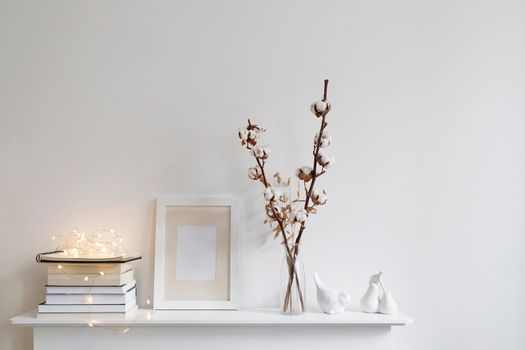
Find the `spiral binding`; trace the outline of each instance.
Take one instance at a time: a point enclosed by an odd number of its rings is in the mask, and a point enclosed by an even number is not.
[[[45,255],[50,255],[60,253],[64,253],[64,251],[62,250],[55,250],[57,251],[43,252],[36,255],[35,259],[38,263],[42,262],[42,257],[47,256]]]

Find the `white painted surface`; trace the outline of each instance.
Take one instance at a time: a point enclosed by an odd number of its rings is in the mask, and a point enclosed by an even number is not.
[[[352,1],[136,1],[4,0],[0,2],[0,226],[2,249],[0,256],[0,349],[23,350],[31,349],[31,329],[11,326],[7,320],[44,300],[45,267],[34,264],[34,255],[49,244],[49,236],[74,229],[113,228],[125,235],[129,251],[141,251],[145,258],[136,265],[140,306],[153,294],[154,197],[165,194],[212,195],[240,195],[244,198],[240,290],[241,307],[278,307],[279,274],[282,252],[264,227],[261,192],[245,175],[253,160],[237,146],[235,131],[250,116],[269,130],[264,141],[273,147],[269,168],[291,175],[296,167],[309,164],[310,146],[316,122],[308,110],[310,102],[320,98],[323,78],[330,78],[332,152],[338,163],[320,183],[328,192],[328,204],[309,222],[302,250],[305,266],[309,273],[307,297],[310,310],[317,310],[311,273],[318,271],[327,285],[350,292],[355,302],[365,292],[369,275],[380,269],[401,310],[417,320],[412,326],[394,329],[392,336],[397,349],[525,349],[525,219],[524,2],[520,0],[452,1],[448,0]],[[299,330],[309,341],[325,343],[305,330]],[[280,337],[267,336],[267,349]]]
[[[348,325],[359,326],[363,325],[380,326],[407,325],[412,323],[412,318],[402,314],[392,315],[368,314],[357,311],[350,311],[335,315],[329,315],[318,312],[308,312],[298,316],[283,315],[278,309],[232,310],[225,311],[221,310],[210,311],[196,310],[189,311],[183,310],[161,310],[139,309],[137,313],[129,317],[118,315],[113,316],[106,314],[100,319],[95,316],[91,316],[91,322],[98,326],[114,326],[131,325],[152,326],[175,325],[288,325],[292,326],[307,325],[332,326],[337,325]],[[86,326],[90,319],[88,315],[65,315],[61,317],[55,317],[48,319],[38,319],[35,311],[31,311],[15,317],[11,321],[14,325],[31,326],[44,326],[48,325],[59,326]]]
[[[241,349],[261,349],[276,348],[299,349],[318,349],[327,347],[331,349],[345,349],[349,348],[383,350],[391,349],[390,327],[411,324],[413,319],[403,314],[393,315],[365,314],[356,310],[336,315],[328,315],[318,312],[314,313],[310,312],[297,316],[283,315],[278,309],[269,309],[226,311],[179,311],[141,309],[131,317],[105,315],[100,319],[86,315],[67,315],[50,319],[38,319],[34,310],[10,319],[13,324],[21,326],[30,326],[34,328],[34,350],[89,349],[143,349],[152,347],[156,349],[172,349],[175,343],[181,349],[201,349],[211,346],[218,349],[227,349],[233,346]],[[94,328],[87,327],[87,322],[93,322]]]
[[[162,350],[182,349],[187,350],[200,350],[209,348],[218,349],[243,349],[258,350],[279,349],[302,350],[314,350],[325,349],[329,343],[329,349],[340,350],[354,349],[365,350],[384,350],[391,349],[390,327],[327,327],[309,326],[293,327],[271,326],[264,327],[216,326],[188,326],[184,327],[134,327],[124,334],[120,332],[97,328],[65,327],[38,327],[34,329],[35,345],[35,350],[112,350],[116,349],[137,350],[151,349]]]

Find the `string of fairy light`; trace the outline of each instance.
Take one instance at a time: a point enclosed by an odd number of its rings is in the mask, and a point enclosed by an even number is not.
[[[91,232],[82,232],[75,230],[65,234],[55,235],[51,237],[51,241],[62,241],[63,243],[56,247],[55,251],[61,251],[65,258],[111,258],[120,256],[124,257],[129,254],[124,244],[124,238],[113,229],[98,229]],[[88,306],[88,319],[87,326],[91,328],[97,327],[117,332],[128,333],[131,327],[127,327],[123,329],[107,327],[96,324],[93,319],[91,306],[93,301],[92,291],[98,278],[104,277],[105,273],[101,268],[96,275],[91,277],[87,275],[81,276],[69,273],[65,267],[66,263],[58,263],[56,268],[69,278],[76,280],[82,279],[85,283],[91,279],[90,287],[86,299],[86,303]],[[151,306],[151,302],[147,288],[144,292],[146,296],[146,304]],[[146,319],[150,320],[152,316],[150,312],[146,312]],[[72,264],[79,262],[71,261]]]

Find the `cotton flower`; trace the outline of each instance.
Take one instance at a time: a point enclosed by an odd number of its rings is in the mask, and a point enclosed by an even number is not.
[[[241,129],[238,131],[238,135],[241,141],[241,145],[246,145],[248,149],[250,149],[254,147],[257,143],[258,132],[252,129]]]
[[[242,141],[246,141],[248,137],[248,131],[245,129],[239,129],[238,131],[238,135],[241,140]]]
[[[297,169],[296,171],[296,175],[299,179],[304,181],[307,182],[311,180],[313,175],[313,170],[311,167],[307,166],[303,166],[303,167]]]
[[[325,115],[331,110],[331,103],[327,101],[317,101],[313,103],[312,103],[310,108],[311,112],[315,114],[317,118],[318,117]]]
[[[314,145],[318,146],[317,145],[319,141],[319,145],[322,148],[328,147],[329,146],[331,142],[331,138],[326,131],[324,129],[320,139],[320,143],[319,140],[319,133],[316,133],[316,134],[314,138]]]
[[[266,160],[271,152],[271,150],[269,146],[255,146],[257,147],[253,148],[252,153],[256,158]]]
[[[298,208],[300,209],[296,209],[291,212],[290,218],[292,222],[301,223],[305,221],[307,217],[307,214],[304,208]]]
[[[320,153],[317,157],[316,159],[318,164],[327,169],[333,167],[335,164],[335,157],[333,156],[328,156],[324,154]]]
[[[282,204],[278,201],[273,201],[270,203],[272,208],[273,208],[279,213],[281,212],[282,208]]]
[[[265,200],[270,201],[272,201],[274,199],[274,195],[271,187],[267,187],[264,192],[264,196]]]
[[[279,218],[282,208],[281,204],[278,201],[274,201],[267,204],[265,208],[266,208],[266,213],[269,218],[276,219],[275,215],[276,213]]]
[[[319,205],[323,205],[326,203],[327,199],[327,198],[326,194],[322,192],[318,192],[317,190],[314,190],[311,195],[311,198],[314,203],[315,204]]]
[[[275,202],[279,201],[279,200],[283,194],[283,193],[280,189],[271,187],[269,187],[265,189],[264,196],[265,200],[273,202]]]
[[[249,178],[253,180],[257,180],[261,178],[262,177],[262,173],[261,169],[257,166],[258,167],[253,167],[248,169],[248,174]]]

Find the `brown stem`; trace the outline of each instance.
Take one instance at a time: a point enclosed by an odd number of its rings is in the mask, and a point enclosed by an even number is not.
[[[290,277],[290,281],[294,282],[293,281],[293,275],[294,275],[299,284],[299,279],[295,270],[295,266],[296,254],[291,252],[285,230],[282,220],[275,209],[276,208],[272,208],[273,215],[279,225],[286,251],[287,255],[287,259],[294,262],[291,273],[293,273]],[[261,171],[265,188],[269,188],[269,184],[264,170],[264,163],[258,158],[255,159]],[[298,289],[302,310],[304,310],[304,302],[301,289],[298,284]],[[286,295],[287,293],[286,299],[290,300],[291,289],[288,289]],[[296,248],[294,252],[298,249]]]
[[[292,257],[292,254],[290,250],[288,241],[284,227],[284,225],[279,215],[273,206],[272,209],[273,215],[276,221],[277,221],[280,228],[284,243],[285,243],[287,253],[290,258]],[[263,181],[265,188],[269,187],[265,173],[264,169],[264,165],[259,158],[256,158],[257,163],[261,171],[263,177]]]
[[[321,173],[317,174],[317,159],[320,151],[321,137],[327,125],[325,121],[326,113],[322,115],[321,124],[318,136],[318,140],[313,153],[313,173],[309,189],[307,190],[305,184],[305,192],[306,196],[305,200],[304,209],[307,210],[315,184],[317,177],[322,175],[325,171],[321,171]],[[292,274],[292,270],[290,272],[288,287],[285,300],[284,311],[286,310],[287,302],[292,300],[290,295],[294,277],[295,275],[302,308],[304,311],[304,305],[298,277],[297,273]],[[294,244],[295,248],[293,252],[293,257],[291,257],[291,269],[296,270],[295,269],[295,264],[299,248],[298,247],[305,229],[305,222],[302,222],[299,232]],[[323,101],[327,101],[328,79],[325,79],[324,84]]]
[[[307,211],[311,195],[313,191],[316,180],[318,176],[323,174],[317,174],[317,166],[318,164],[317,159],[320,151],[321,137],[325,128],[326,128],[327,124],[325,121],[326,113],[322,115],[320,128],[317,143],[314,150],[313,157],[313,172],[311,182],[308,191],[305,191],[306,195],[304,209]],[[305,221],[301,225],[298,235],[295,241],[296,247],[300,243],[303,233],[305,229]],[[328,81],[330,80],[326,79],[324,81],[324,86],[323,101],[326,101],[327,97]],[[297,251],[294,251],[294,255],[297,256]]]
[[[293,258],[287,256],[286,260],[288,267],[288,282],[283,309],[284,313],[289,307],[291,311],[292,306],[291,304],[292,300],[291,293],[292,291],[293,281],[295,277],[297,291],[298,293],[301,310],[304,311],[304,299],[302,289],[301,289],[299,277],[295,265],[297,257],[295,252],[297,249],[297,245],[294,249]]]
[[[319,154],[320,148],[320,142],[321,136],[326,126],[325,119],[325,115],[323,115],[317,144],[315,147],[314,154],[312,177],[309,188],[306,192],[306,196],[305,200],[304,209],[307,211],[311,197],[315,184],[317,177],[322,174],[317,174],[317,159]],[[299,244],[306,226],[304,221],[301,225],[298,235],[295,242],[295,246]]]

